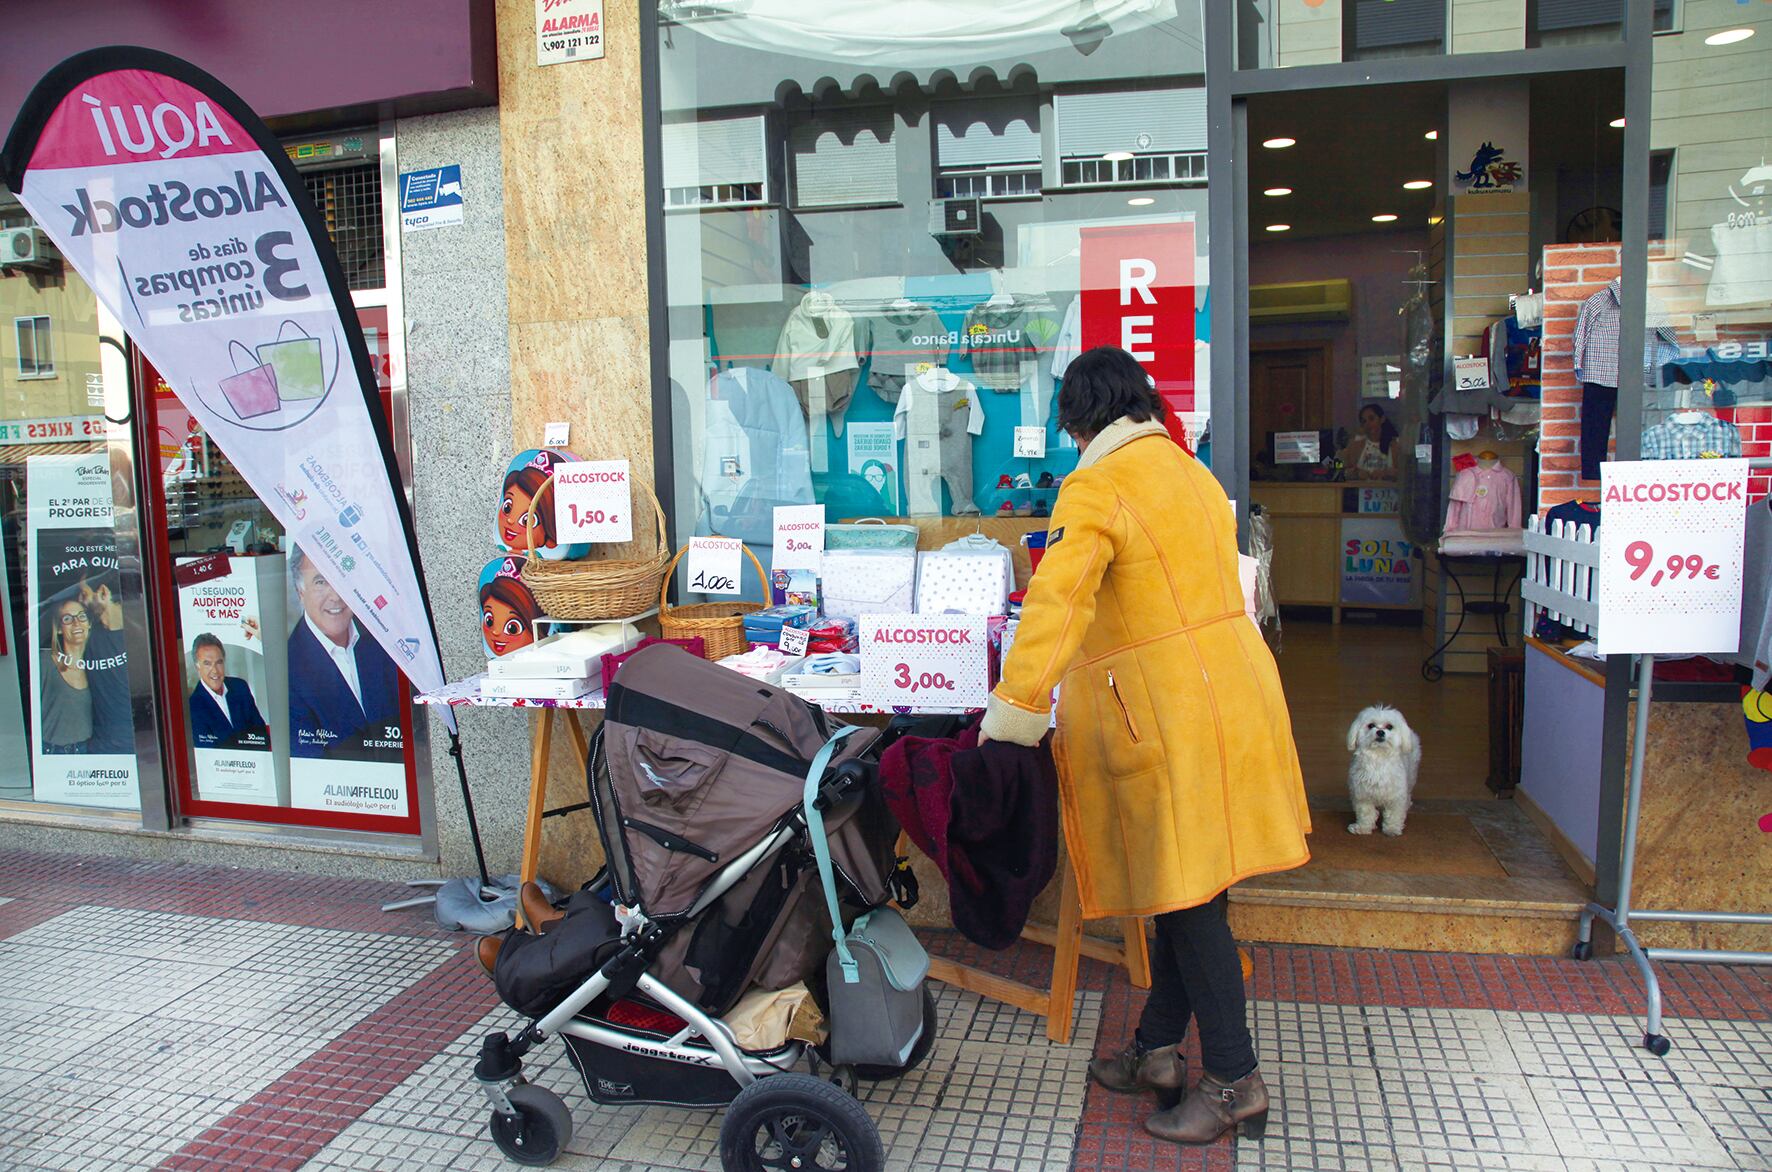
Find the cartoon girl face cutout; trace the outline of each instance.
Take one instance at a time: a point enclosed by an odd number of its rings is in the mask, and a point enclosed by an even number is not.
[[[525,559],[521,557],[496,558],[484,568],[480,576],[479,593],[483,642],[489,657],[500,657],[532,644],[538,637],[537,622],[544,617],[541,607],[520,574]]]
[[[521,555],[533,554],[548,560],[581,558],[590,551],[586,544],[563,545],[559,542],[555,523],[554,494],[549,480],[558,464],[577,459],[561,449],[530,449],[519,453],[508,465],[501,486],[494,527],[495,542],[502,552]]]

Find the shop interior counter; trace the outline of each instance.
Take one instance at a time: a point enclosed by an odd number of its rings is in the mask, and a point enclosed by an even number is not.
[[[1396,529],[1396,539],[1400,539],[1400,489],[1396,482],[1374,481],[1310,482],[1256,482],[1250,484],[1251,499],[1272,521],[1274,551],[1272,577],[1275,600],[1281,605],[1330,608],[1334,622],[1340,622],[1343,609],[1420,609],[1419,572],[1410,576],[1411,588],[1392,591],[1387,601],[1381,591],[1372,598],[1361,597],[1344,579],[1344,552],[1350,528]]]

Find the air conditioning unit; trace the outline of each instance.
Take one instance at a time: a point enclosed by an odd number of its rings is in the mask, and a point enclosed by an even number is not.
[[[936,199],[929,202],[929,233],[934,236],[975,236],[983,233],[981,201],[977,197]]]
[[[1351,284],[1346,278],[1329,280],[1253,286],[1249,289],[1250,321],[1263,323],[1286,322],[1333,321],[1346,320],[1349,316],[1351,301]]]
[[[46,233],[36,227],[0,228],[0,266],[18,266],[23,267],[46,266],[60,260],[59,254],[51,243]]]

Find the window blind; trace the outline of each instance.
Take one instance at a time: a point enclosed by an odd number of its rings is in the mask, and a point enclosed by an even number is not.
[[[1204,87],[1166,89],[1059,94],[1053,98],[1060,155],[1065,158],[1096,157],[1114,151],[1169,153],[1204,151],[1207,145],[1207,119]]]
[[[712,120],[668,122],[661,127],[664,184],[667,189],[725,184],[762,184],[768,180],[763,115],[747,115]]]
[[[1536,28],[1541,31],[1550,31],[1622,24],[1624,19],[1624,0],[1536,0]]]
[[[1444,40],[1446,0],[1354,0],[1352,11],[1354,22],[1354,43],[1357,50],[1420,44]]]
[[[1025,101],[992,101],[950,105],[936,112],[937,162],[943,169],[1014,164],[1036,165],[1042,160],[1037,103],[1031,98]]]
[[[893,134],[895,122],[891,107],[877,107],[826,112],[792,129],[788,140],[793,165],[795,206],[806,207],[898,203],[898,169]]]

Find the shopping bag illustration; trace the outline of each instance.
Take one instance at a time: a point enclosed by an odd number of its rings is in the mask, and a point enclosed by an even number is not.
[[[220,389],[237,416],[242,419],[250,419],[277,411],[280,405],[276,372],[272,366],[258,361],[251,350],[237,340],[229,343],[230,358],[234,361],[236,373],[219,380]],[[245,355],[248,364],[244,369],[240,364],[239,355]]]
[[[277,393],[284,402],[317,400],[322,397],[325,390],[320,341],[308,335],[295,322],[286,320],[279,329],[277,340],[257,346],[256,352],[258,360],[271,366],[275,373]],[[287,336],[291,330],[295,336]]]

